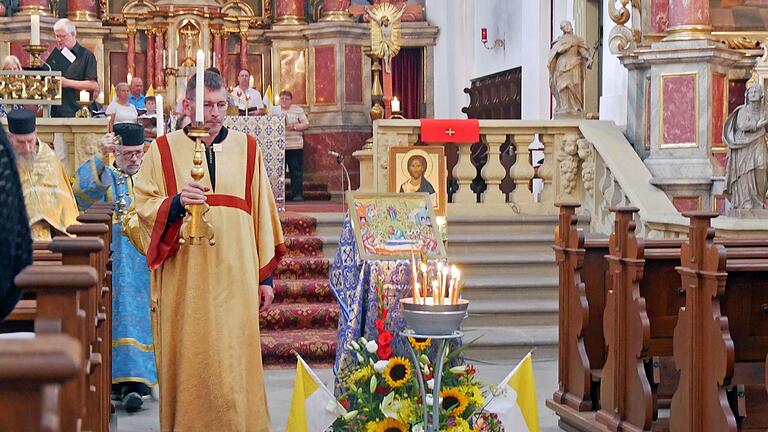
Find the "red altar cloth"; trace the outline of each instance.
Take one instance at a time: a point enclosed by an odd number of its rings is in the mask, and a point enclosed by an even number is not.
[[[479,121],[476,119],[468,119],[464,120],[454,119],[420,119],[421,127],[421,141],[425,143],[444,143],[455,142],[474,143],[480,141],[480,134]]]

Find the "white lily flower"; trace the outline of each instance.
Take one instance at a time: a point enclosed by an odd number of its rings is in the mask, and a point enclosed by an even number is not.
[[[378,346],[376,342],[374,341],[369,341],[369,342],[365,344],[365,347],[368,352],[372,354],[376,352],[378,350]]]
[[[360,350],[360,345],[356,342],[354,340],[350,342],[351,347],[355,350]]]
[[[413,432],[425,432],[423,423],[419,423],[415,425],[411,428],[411,430]]]
[[[458,375],[466,373],[467,367],[464,365],[459,365],[461,366],[456,366],[449,369],[450,372],[456,375]]]
[[[427,381],[427,386],[430,391],[432,391],[434,388],[434,378],[431,379]]]
[[[364,363],[364,359],[361,355],[360,353],[356,353],[356,358],[357,356],[358,363]]]
[[[377,377],[374,375],[373,375],[370,380],[369,388],[370,392],[370,393],[374,393],[377,387],[378,381]]]
[[[433,406],[433,395],[429,394],[426,395],[427,406]]]
[[[395,392],[391,392],[385,396],[380,405],[380,410],[386,417],[396,419],[398,418],[398,413],[402,405],[401,401],[395,401]]]
[[[338,411],[338,402],[334,399],[330,399],[327,404],[325,408],[327,412],[334,413]]]
[[[384,372],[389,362],[389,360],[379,360],[374,364],[374,368],[376,372],[380,374]]]
[[[421,354],[421,356],[419,358],[420,363],[424,365],[428,365],[430,362],[429,358],[424,354]]]
[[[357,416],[358,412],[358,410],[354,410],[344,414],[343,418],[345,421],[349,421],[353,419]]]
[[[360,344],[362,345],[366,345],[368,342],[368,340],[364,337],[361,336],[359,340]]]

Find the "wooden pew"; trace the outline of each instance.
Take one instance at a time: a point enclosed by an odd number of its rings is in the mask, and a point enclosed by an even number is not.
[[[665,430],[669,427],[664,418],[657,418],[659,407],[668,406],[670,396],[677,386],[677,372],[665,373],[664,364],[669,365],[672,352],[672,337],[677,319],[677,310],[684,304],[685,296],[676,268],[680,263],[681,240],[642,240],[635,237],[632,214],[636,209],[617,210],[615,229],[610,241],[584,239],[584,235],[576,229],[575,205],[562,205],[555,249],[560,269],[560,313],[559,388],[547,404],[561,415],[561,423],[570,430]],[[760,257],[768,257],[766,240],[723,240],[728,245],[733,265],[759,266]],[[765,399],[764,386],[759,386],[756,400]],[[754,408],[749,418],[756,419]],[[758,419],[758,424],[768,424]]]
[[[62,395],[60,389],[64,383],[76,379],[82,370],[81,344],[73,337],[62,335],[43,335],[28,339],[3,339],[0,343],[0,416],[0,430],[7,432],[54,432],[62,430],[59,415],[59,407]]]

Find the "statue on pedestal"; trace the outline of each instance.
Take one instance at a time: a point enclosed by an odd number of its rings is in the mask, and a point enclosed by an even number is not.
[[[762,86],[756,82],[751,82],[748,86],[745,96],[745,104],[738,107],[728,118],[724,126],[723,135],[724,142],[728,145],[728,157],[724,196],[729,200],[732,210],[762,210],[768,208],[768,146],[766,142],[766,126],[768,126],[768,111],[764,102],[765,95]]]
[[[555,118],[584,117],[584,91],[585,69],[592,66],[592,56],[583,39],[573,33],[573,25],[568,21],[563,21],[560,26],[563,33],[553,44],[548,55],[548,67],[550,74],[550,90],[556,101],[556,106],[554,114]]]

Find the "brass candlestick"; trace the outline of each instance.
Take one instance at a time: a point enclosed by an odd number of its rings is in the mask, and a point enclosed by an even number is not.
[[[181,227],[181,233],[180,244],[186,244],[187,240],[192,245],[198,245],[204,237],[207,239],[209,245],[215,245],[213,226],[206,220],[204,215],[210,210],[208,204],[205,203],[201,204],[194,204],[186,206],[187,214]],[[195,147],[191,175],[192,179],[198,182],[204,177],[204,169],[203,164],[205,160],[204,153],[205,149],[202,139],[209,136],[209,128],[199,122],[194,122],[188,130],[188,136],[195,139]]]
[[[250,101],[250,96],[246,93],[244,97],[246,102],[245,107],[245,117],[247,118],[249,113]]]
[[[42,67],[44,63],[42,59],[40,58],[40,54],[46,51],[46,47],[42,45],[35,45],[29,44],[24,46],[25,50],[30,54],[30,66],[33,68],[38,68]]]
[[[76,112],[75,117],[78,118],[91,118],[91,113],[89,108],[88,108],[91,103],[90,101],[79,101],[81,108]]]

